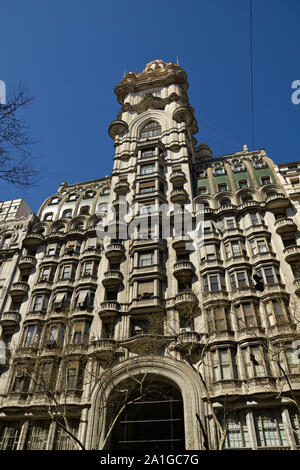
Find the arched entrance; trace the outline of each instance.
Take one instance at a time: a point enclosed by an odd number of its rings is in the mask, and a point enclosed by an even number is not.
[[[95,386],[91,396],[91,407],[88,412],[86,433],[84,440],[87,448],[92,449],[106,450],[121,449],[121,445],[129,449],[130,444],[132,449],[145,448],[153,450],[155,445],[159,445],[163,448],[163,439],[168,449],[175,446],[172,442],[176,442],[176,451],[179,447],[188,450],[202,450],[202,435],[196,415],[204,418],[204,409],[201,394],[202,386],[198,375],[187,365],[174,359],[160,356],[144,356],[140,356],[137,361],[136,357],[131,358],[119,364],[111,370],[104,374]],[[142,402],[169,401],[169,412],[165,418],[161,411],[168,405],[164,403],[152,403],[152,410],[157,404],[157,409],[152,428],[155,432],[154,439],[146,438],[144,443],[122,442],[130,439],[119,438],[120,428],[124,430],[124,425],[129,428],[131,424],[135,434],[138,434],[137,419],[124,419],[125,411],[122,416],[117,416],[115,426],[110,431],[110,426],[116,411],[112,414],[109,406],[114,402],[115,392],[125,390],[124,384],[129,380],[137,376],[150,378],[158,383],[161,391],[162,384],[167,386],[169,394],[160,393],[159,399],[154,399],[153,395],[142,399],[140,405],[135,405],[136,415],[143,416],[142,408],[136,408],[144,406]],[[160,427],[163,420],[173,420],[173,426],[178,420],[179,436],[180,441],[173,441],[174,435],[174,427],[169,426],[169,432],[170,438],[161,439],[159,443],[157,431]],[[184,423],[184,439],[181,438]],[[133,423],[124,423],[120,421],[133,421]],[[170,405],[173,399],[174,407]],[[155,444],[148,441],[158,441]],[[147,421],[143,417],[140,421]],[[148,423],[150,429],[152,424]]]
[[[181,394],[174,386],[169,383],[163,382],[157,379],[149,380],[148,383],[144,384],[142,394],[138,386],[131,396],[131,401],[136,400],[132,403],[127,405],[117,420],[106,448],[110,450],[118,450],[165,451],[185,450],[184,421],[183,402]]]

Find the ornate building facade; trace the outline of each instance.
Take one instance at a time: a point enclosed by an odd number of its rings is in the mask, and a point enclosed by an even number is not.
[[[108,177],[71,185],[63,182],[55,195],[47,198],[26,229],[15,268],[10,268],[8,288],[1,314],[2,340],[6,346],[6,361],[0,367],[0,449],[71,449],[165,450],[234,448],[247,449],[285,448],[296,449],[300,445],[299,416],[300,367],[297,352],[299,341],[300,250],[299,237],[300,218],[297,199],[285,178],[284,165],[275,165],[264,150],[248,151],[247,146],[234,154],[214,158],[207,144],[198,145],[194,135],[199,130],[187,93],[188,85],[186,73],[177,65],[157,60],[148,64],[141,73],[129,72],[114,89],[121,108],[116,120],[109,126],[109,134],[114,141],[115,152],[112,174]]]

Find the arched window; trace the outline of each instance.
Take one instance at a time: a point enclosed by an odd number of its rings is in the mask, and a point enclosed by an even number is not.
[[[151,121],[142,128],[140,132],[140,138],[143,139],[144,139],[161,135],[162,130],[160,124],[155,121]]]
[[[231,205],[231,200],[227,198],[223,198],[220,202],[220,207],[227,206],[227,205]]]
[[[44,221],[52,221],[53,219],[53,213],[46,213],[44,217]]]
[[[86,215],[90,214],[90,206],[82,206],[80,209],[80,214],[82,215]]]
[[[128,389],[131,398],[136,400],[134,403],[126,407],[119,417],[112,433],[110,441],[106,448],[117,450],[129,450],[176,451],[185,449],[183,413],[183,402],[180,392],[173,386],[159,381],[153,377],[149,376],[148,380],[145,380],[142,391],[139,387],[134,387],[132,378],[128,380],[128,384],[124,384],[124,390]],[[108,420],[107,427],[109,427],[110,422],[116,414],[122,403],[122,396],[115,394],[110,401],[111,406],[108,412]]]
[[[246,196],[245,194],[242,198],[242,202],[245,203],[253,201],[253,199],[252,195],[248,194]]]
[[[67,218],[73,217],[72,216],[72,209],[67,209],[63,212],[62,217]]]

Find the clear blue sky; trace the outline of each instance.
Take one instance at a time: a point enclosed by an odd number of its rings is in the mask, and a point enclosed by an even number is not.
[[[24,190],[0,184],[0,200],[24,197],[32,210],[36,211],[44,199],[55,192],[63,179],[70,184],[104,176],[111,173],[114,151],[113,142],[106,131],[120,109],[112,88],[122,79],[124,70],[140,72],[148,61],[160,58],[168,62],[178,60],[187,73],[190,82],[189,95],[199,125],[198,142],[207,142],[216,156],[240,151],[245,143],[251,148],[249,8],[249,0],[153,0],[146,2],[135,0],[0,0],[0,79],[6,82],[8,89],[12,88],[20,81],[26,84],[35,100],[25,117],[32,127],[32,137],[39,142],[32,149],[38,158],[36,164],[42,171],[38,186]],[[291,83],[300,78],[300,0],[253,0],[255,148],[266,148],[268,155],[277,162],[300,160],[299,126],[300,122],[300,106],[291,103]]]

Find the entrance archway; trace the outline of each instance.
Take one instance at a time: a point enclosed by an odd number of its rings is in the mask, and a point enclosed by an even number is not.
[[[108,443],[107,444],[107,449],[112,450],[120,450],[163,451],[161,452],[184,450],[185,448],[183,402],[181,394],[174,386],[156,379],[146,384],[140,398],[138,388],[134,393],[137,401],[128,405],[119,417],[115,425]]]

